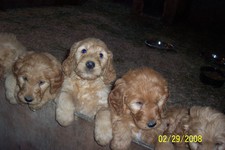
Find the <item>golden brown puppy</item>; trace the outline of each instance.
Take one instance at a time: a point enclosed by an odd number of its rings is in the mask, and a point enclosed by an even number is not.
[[[167,100],[169,94],[166,80],[158,73],[152,69],[148,68],[142,68],[138,69],[132,70],[125,74],[122,78],[117,80],[114,88],[111,92],[109,96],[109,100],[111,111],[112,116],[113,134],[113,138],[111,142],[111,149],[128,149],[132,139],[135,139],[139,141],[144,141],[145,143],[152,144],[156,137],[155,136],[161,133],[165,130],[166,125],[161,123],[161,115],[163,111],[163,107]]]
[[[55,99],[56,95],[60,88],[63,81],[63,76],[60,63],[55,57],[48,53],[42,53],[28,52],[23,55],[15,62],[13,70],[13,74],[7,76],[5,84],[6,90],[6,96],[10,103],[15,104],[21,102],[27,104],[31,110],[35,110],[40,108],[49,101]]]
[[[110,116],[110,112],[108,109],[108,103],[107,99],[111,88],[111,82],[115,80],[116,74],[112,62],[113,55],[107,47],[105,43],[99,39],[93,38],[87,38],[72,45],[69,56],[65,60],[63,63],[63,70],[65,74],[65,78],[61,92],[56,99],[57,106],[56,113],[56,120],[63,126],[67,126],[73,122],[74,118],[74,113],[82,115],[89,119],[94,119],[97,112],[95,123],[95,139],[99,144],[103,145],[109,141],[112,137],[112,132],[110,127],[111,123]],[[105,129],[105,133],[101,132]]]
[[[197,141],[189,141],[189,146],[191,150],[225,150],[225,115],[212,108],[208,107],[205,107],[195,106],[190,109],[190,120],[187,124],[186,126],[188,131],[188,134],[193,136],[197,135],[201,135],[201,139],[196,139]],[[202,140],[203,141],[198,141],[200,140]]]
[[[26,48],[19,42],[14,34],[6,33],[0,33],[0,77],[6,77],[7,75],[8,74],[12,72],[12,67],[14,63],[20,55],[22,55],[26,50]]]

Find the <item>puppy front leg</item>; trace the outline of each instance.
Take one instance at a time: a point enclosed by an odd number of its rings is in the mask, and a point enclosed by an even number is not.
[[[73,96],[66,92],[61,92],[57,98],[55,99],[56,103],[56,119],[60,125],[64,126],[68,126],[69,125],[73,122],[74,118],[75,107],[73,101]]]
[[[112,139],[112,129],[111,116],[109,108],[102,108],[96,113],[95,120],[95,128],[94,133],[95,139],[98,144],[103,146],[109,144]]]
[[[129,128],[128,124],[122,121],[117,121],[113,123],[113,138],[111,142],[111,148],[114,150],[124,150],[128,149],[131,143],[132,139],[131,129]]]
[[[6,96],[7,100],[12,104],[18,104],[17,99],[16,91],[17,83],[16,79],[13,74],[9,74],[6,78],[5,80],[5,84]]]

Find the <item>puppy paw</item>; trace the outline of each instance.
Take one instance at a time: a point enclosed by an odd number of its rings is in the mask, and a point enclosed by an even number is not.
[[[106,109],[102,110],[101,110],[96,114],[95,121],[95,129],[94,131],[95,135],[95,139],[98,144],[104,146],[108,144],[109,144],[112,139],[112,126],[110,114],[110,111]]]
[[[102,130],[95,130],[95,139],[98,144],[102,146],[104,146],[108,144],[109,144],[112,139],[112,130],[109,126],[109,128],[106,128]]]
[[[131,130],[130,130],[128,125],[127,124],[120,121],[119,121],[113,125],[113,138],[111,142],[111,145],[110,145],[113,150],[115,149],[116,150],[124,150],[128,149],[131,143],[132,139],[132,137]]]
[[[69,125],[73,122],[74,118],[74,111],[70,110],[63,110],[59,108],[57,108],[56,111],[56,121],[62,126],[67,126]]]
[[[18,104],[17,100],[14,98],[7,98],[10,104]]]
[[[6,98],[9,102],[11,104],[18,104],[18,102],[14,95],[13,96],[12,92],[9,92],[7,89],[6,92]]]

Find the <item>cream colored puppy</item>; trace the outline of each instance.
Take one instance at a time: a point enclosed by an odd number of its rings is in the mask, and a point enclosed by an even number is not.
[[[42,53],[28,52],[18,58],[13,67],[13,73],[7,75],[5,82],[6,96],[10,103],[15,104],[20,103],[28,105],[31,110],[35,110],[40,108],[49,101],[54,99],[59,91],[63,82],[63,74],[61,68],[61,64],[55,57],[48,53]]]
[[[111,82],[115,80],[116,74],[112,62],[113,55],[109,50],[104,42],[98,39],[92,38],[87,38],[72,45],[69,56],[65,60],[63,63],[63,70],[65,74],[65,79],[60,93],[56,99],[57,106],[56,113],[56,120],[63,126],[67,126],[73,122],[74,118],[74,113],[84,116],[88,119],[94,119],[96,114],[95,125],[95,139],[99,144],[103,145],[109,142],[112,137],[110,114],[110,112],[108,109],[108,95],[110,91],[111,87]]]
[[[192,139],[189,140],[189,146],[191,150],[225,150],[225,115],[217,110],[210,107],[206,107],[194,106],[190,109],[190,119],[189,121],[186,125],[189,135],[196,135],[200,136],[199,138],[192,141],[191,142]]]

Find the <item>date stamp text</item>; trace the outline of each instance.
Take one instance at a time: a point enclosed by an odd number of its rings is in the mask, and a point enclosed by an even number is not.
[[[184,142],[187,143],[197,142],[200,143],[202,142],[202,136],[200,135],[159,135],[158,138],[158,142],[162,143],[165,142],[180,143]]]

